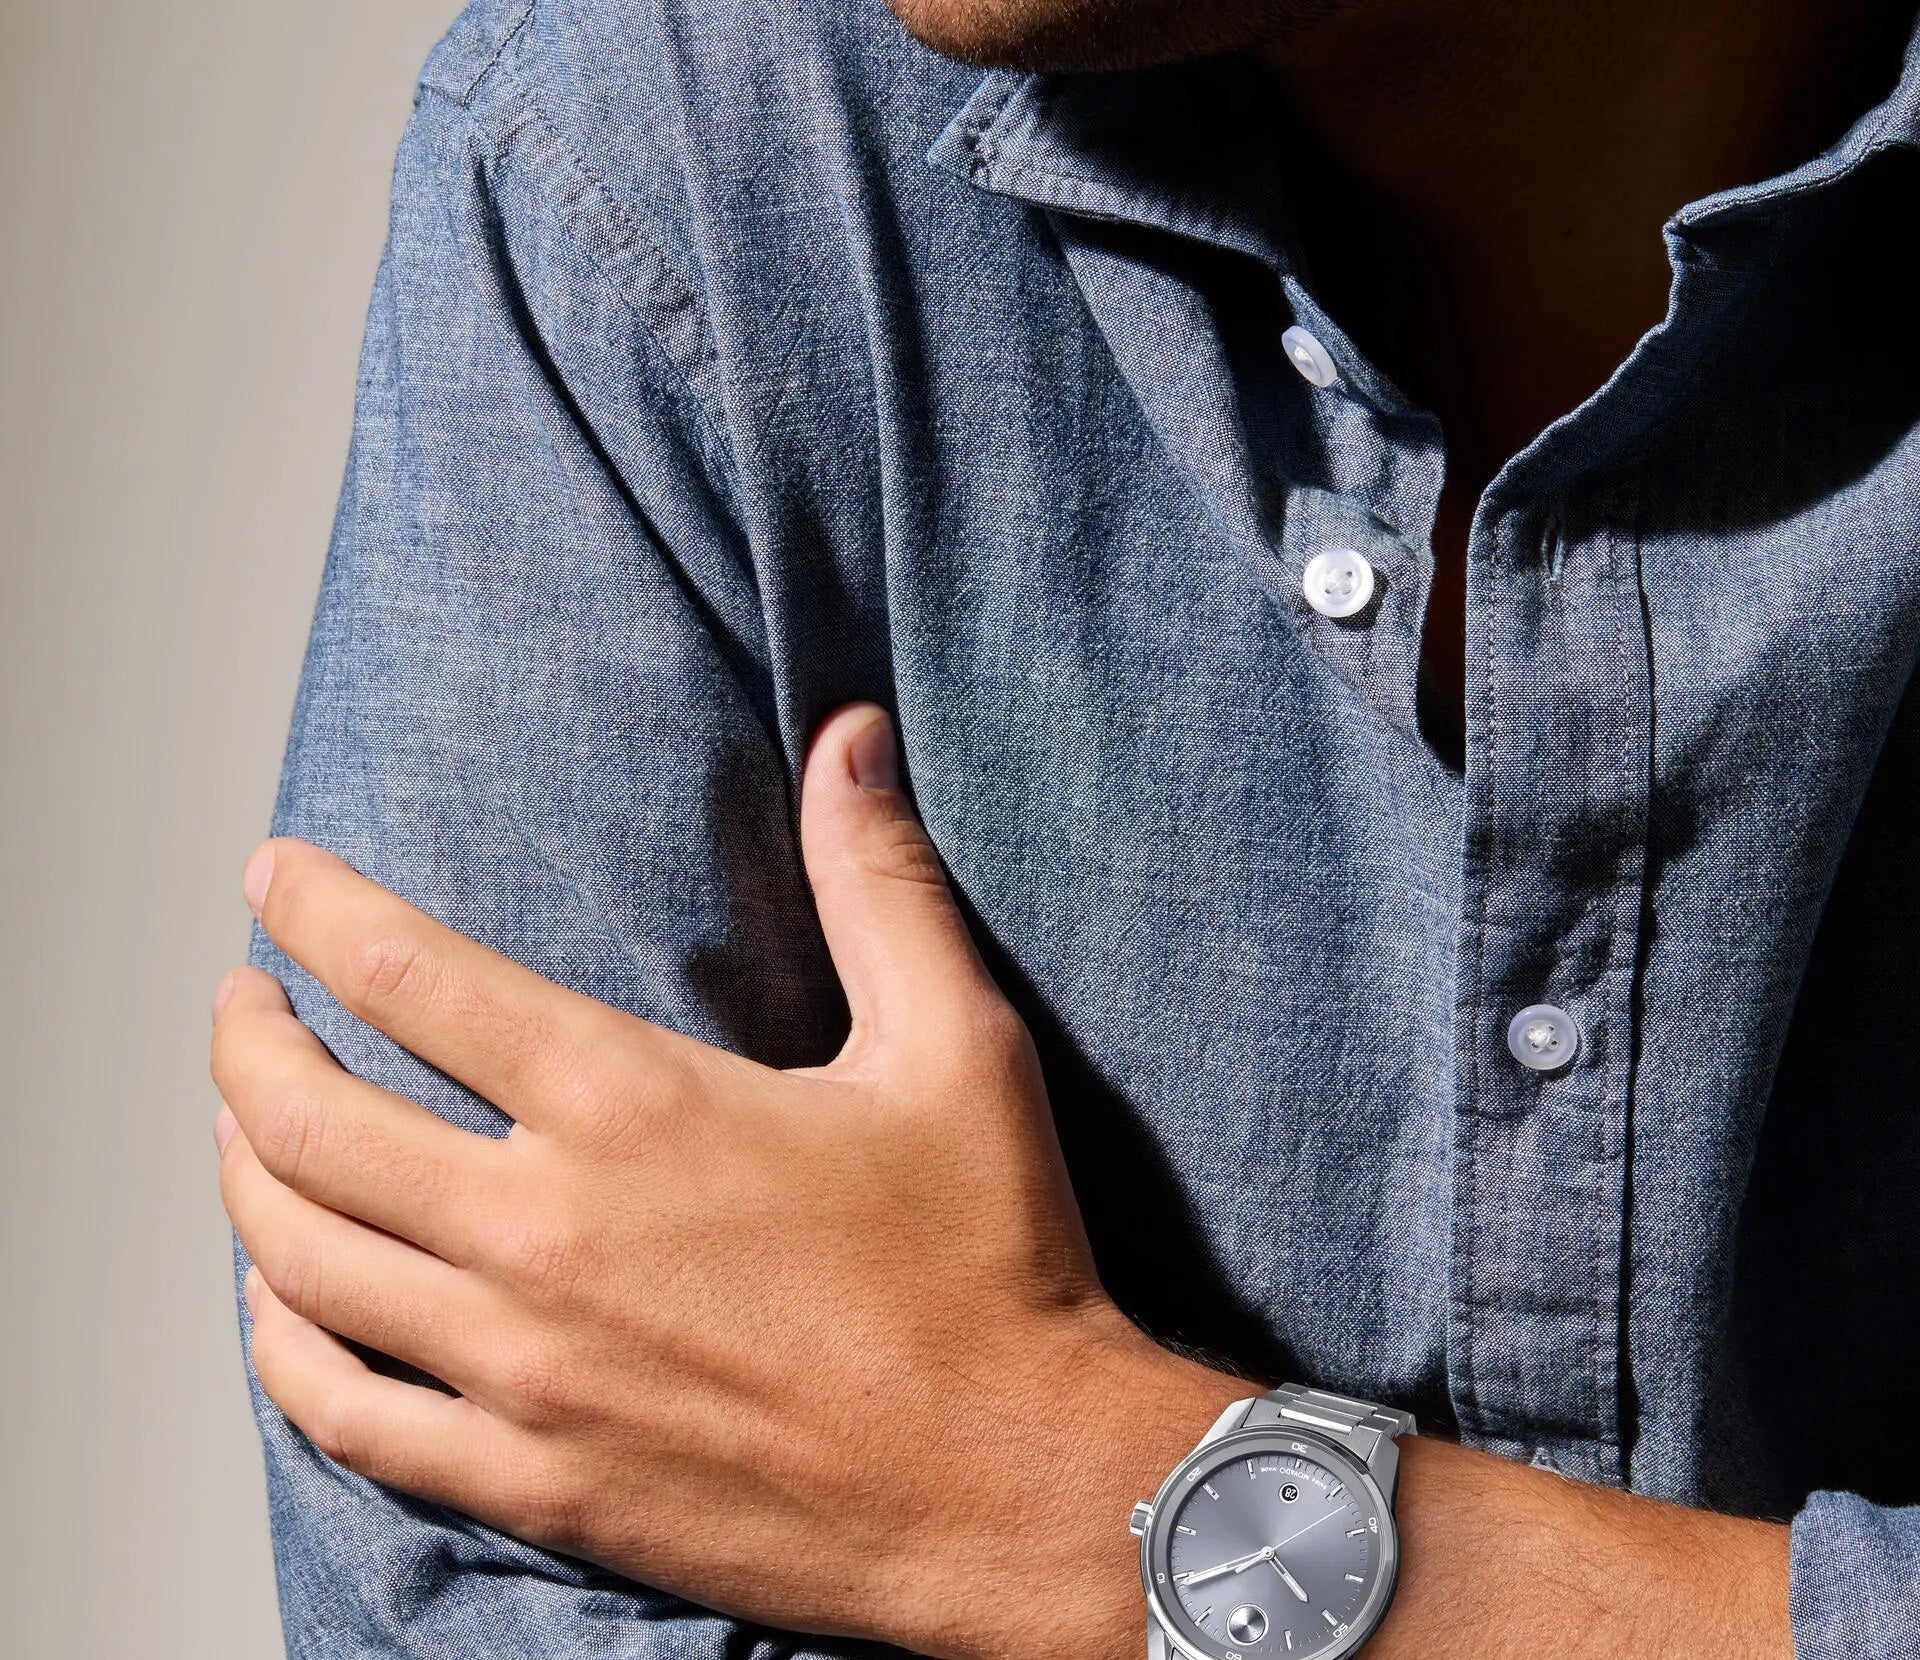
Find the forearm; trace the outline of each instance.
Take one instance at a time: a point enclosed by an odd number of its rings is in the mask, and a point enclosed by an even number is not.
[[[1787,1527],[1712,1514],[1596,1487],[1427,1437],[1404,1441],[1398,1513],[1404,1556],[1396,1605],[1372,1646],[1379,1660],[1409,1660],[1439,1652],[1448,1633],[1473,1632],[1475,1652],[1489,1660],[1597,1660],[1627,1651],[1702,1660],[1790,1660]]]
[[[1428,1436],[1403,1440],[1397,1512],[1403,1555],[1394,1609],[1367,1649],[1370,1660],[1415,1660],[1452,1649],[1464,1631],[1487,1660],[1610,1660],[1623,1651],[1688,1655],[1690,1660],[1790,1660],[1787,1527],[1708,1513],[1590,1486]],[[1124,1528],[1132,1503],[1153,1493],[1228,1403],[1262,1387],[1159,1350],[1136,1335],[1100,1350],[1050,1401],[1002,1402],[1008,1418],[1044,1428],[1009,1429],[1000,1439],[1001,1456],[969,1497],[972,1533],[956,1544],[948,1527],[931,1527],[921,1574],[907,1576],[924,1594],[902,1599],[910,1617],[877,1633],[945,1660],[1028,1660],[1070,1629],[1078,1651],[1107,1660],[1140,1660],[1147,1636],[1137,1549]],[[1019,1563],[1021,1595],[982,1597],[982,1585],[1005,1582],[1010,1558]]]

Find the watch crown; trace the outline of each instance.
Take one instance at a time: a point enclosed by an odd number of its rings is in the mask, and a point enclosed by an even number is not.
[[[1143,1501],[1136,1504],[1133,1508],[1129,1525],[1131,1534],[1143,1537],[1152,1518],[1152,1505],[1148,1502]]]

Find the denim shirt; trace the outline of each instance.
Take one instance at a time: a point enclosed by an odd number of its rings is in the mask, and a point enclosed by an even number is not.
[[[1909,240],[1920,198],[1920,39],[1843,138],[1788,172],[1690,203],[1665,223],[1670,309],[1594,392],[1504,462],[1471,521],[1464,767],[1423,739],[1415,699],[1445,437],[1322,308],[1294,234],[1267,86],[1241,58],[1099,77],[980,72],[920,48],[877,1],[475,0],[428,61],[395,172],[392,229],[369,316],[354,438],[275,815],[456,926],[591,995],[777,1066],[829,1059],[847,1021],[796,851],[796,783],[808,732],[839,701],[874,697],[897,711],[910,784],[991,967],[1032,1028],[1104,1281],[1142,1326],[1274,1382],[1292,1377],[1402,1405],[1475,1448],[1670,1500],[1792,1521],[1793,1628],[1804,1660],[1920,1657],[1920,696],[1920,320]],[[527,1546],[331,1467],[256,1392],[293,1655],[732,1657],[853,1653],[857,1648],[753,1627]],[[257,940],[344,1064],[479,1130],[498,1115],[364,1027]],[[1345,619],[1307,603],[1303,568],[1333,546],[1363,555],[1377,592]],[[1507,1026],[1532,1004],[1564,1010],[1575,1057],[1552,1073],[1518,1064]],[[1280,347],[1289,325],[1308,330],[1336,373],[1313,385]]]

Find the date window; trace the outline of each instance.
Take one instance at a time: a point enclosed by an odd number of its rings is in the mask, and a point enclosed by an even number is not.
[[[1296,1502],[1299,1496],[1299,1490],[1296,1484],[1288,1483],[1281,1487],[1280,1496],[1283,1501],[1290,1504]]]

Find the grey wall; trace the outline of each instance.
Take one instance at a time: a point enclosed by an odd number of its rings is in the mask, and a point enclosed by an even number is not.
[[[279,1653],[259,1464],[230,1311],[227,1248],[209,1131],[216,1104],[204,1070],[206,999],[247,940],[237,870],[265,821],[348,434],[358,337],[384,226],[388,170],[418,67],[457,0],[0,0],[0,748],[0,1651],[32,1659],[253,1660]]]

